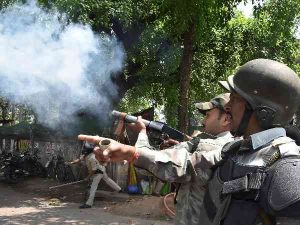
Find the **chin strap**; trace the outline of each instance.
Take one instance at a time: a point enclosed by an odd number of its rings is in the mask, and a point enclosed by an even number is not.
[[[248,126],[249,121],[253,112],[253,111],[250,105],[247,102],[243,116],[237,131],[235,133],[236,136],[243,136],[245,132],[245,131]]]

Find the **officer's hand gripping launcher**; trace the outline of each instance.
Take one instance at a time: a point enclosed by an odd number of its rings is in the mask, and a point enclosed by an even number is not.
[[[146,126],[147,128],[161,132],[163,135],[167,135],[168,137],[178,141],[181,142],[187,140],[188,140],[188,136],[185,134],[171,127],[169,127],[166,123],[155,121],[147,121],[149,120],[142,119],[142,121]],[[117,111],[113,110],[115,111],[112,111],[112,115],[117,118],[120,118],[122,114],[126,114],[124,118],[125,121],[131,123],[136,123],[138,118],[134,116],[128,115],[125,113],[124,113]]]

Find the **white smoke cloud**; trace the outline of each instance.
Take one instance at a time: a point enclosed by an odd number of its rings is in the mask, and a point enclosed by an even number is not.
[[[77,24],[68,24],[63,22],[63,17],[56,12],[46,12],[37,6],[34,0],[24,5],[15,5],[0,11],[0,95],[14,102],[28,105],[36,112],[40,121],[53,128],[62,124],[75,123],[74,113],[80,110],[90,110],[101,114],[103,110],[110,110],[110,97],[116,95],[116,87],[110,82],[110,77],[122,69],[124,54],[122,48],[114,38],[94,34],[89,26]]]

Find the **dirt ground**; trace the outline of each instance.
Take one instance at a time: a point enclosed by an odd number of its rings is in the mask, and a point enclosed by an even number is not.
[[[78,184],[71,186],[58,189],[49,190],[50,186],[59,184],[53,180],[45,179],[36,178],[32,179],[28,179],[23,182],[16,185],[9,185],[0,182],[0,224],[6,225],[17,224],[24,225],[31,224],[36,225],[61,224],[88,225],[86,224],[109,225],[170,225],[174,223],[170,212],[165,209],[163,202],[163,197],[139,195],[129,195],[126,193],[114,193],[106,191],[98,191],[95,200],[94,208],[88,209],[79,209],[78,206],[84,202],[86,186],[86,184]],[[276,223],[279,225],[300,225],[300,220],[292,221],[285,219],[281,219]],[[174,208],[172,196],[167,199],[167,206],[174,212]]]
[[[94,208],[88,209],[79,209],[78,206],[84,202],[85,196],[86,184],[78,184],[58,189],[49,190],[49,187],[59,184],[57,182],[48,179],[32,178],[24,181],[16,185],[8,185],[4,183],[0,183],[0,224],[76,224],[123,225],[168,225],[173,224],[173,220],[166,211],[164,206],[162,197],[138,195],[129,195],[126,193],[114,193],[106,191],[98,191],[95,200]],[[167,202],[169,206],[173,211],[172,200],[170,197]]]

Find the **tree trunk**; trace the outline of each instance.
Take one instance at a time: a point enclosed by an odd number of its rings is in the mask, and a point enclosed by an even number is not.
[[[191,76],[191,70],[193,55],[193,40],[195,25],[194,23],[191,23],[188,29],[183,35],[183,42],[184,46],[182,58],[180,65],[180,82],[179,111],[179,128],[181,132],[187,133],[188,131],[188,94]]]

